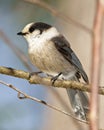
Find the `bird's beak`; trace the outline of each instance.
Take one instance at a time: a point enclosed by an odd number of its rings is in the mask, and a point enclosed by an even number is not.
[[[22,32],[18,32],[17,35],[23,35],[23,33]]]
[[[27,33],[20,32],[16,34],[19,35],[23,36],[29,33],[25,32]]]

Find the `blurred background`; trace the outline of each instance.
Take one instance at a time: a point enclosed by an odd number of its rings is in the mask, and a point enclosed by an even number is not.
[[[25,25],[31,22],[45,22],[49,24],[53,25],[58,28],[58,29],[70,42],[73,49],[76,53],[81,61],[87,74],[90,80],[90,73],[91,67],[90,69],[91,57],[91,43],[92,41],[91,32],[85,29],[83,29],[75,24],[70,20],[64,20],[53,14],[46,9],[38,5],[21,0],[0,0],[0,66],[4,66],[27,71],[30,71],[23,63],[17,55],[13,52],[13,48],[11,48],[9,44],[5,41],[5,36],[16,46],[23,51],[27,57],[27,44],[25,40],[21,37],[17,36],[17,33],[21,31]],[[11,130],[9,129],[20,130],[59,130],[57,129],[64,130],[71,129],[75,130],[88,129],[88,127],[86,124],[80,123],[65,115],[49,108],[43,105],[30,100],[24,99],[26,100],[21,100],[17,98],[17,93],[11,89],[7,87],[0,84],[0,130]],[[8,76],[0,74],[0,79],[15,86],[28,94],[42,100],[44,100],[51,104],[52,104],[70,113],[72,112],[65,89],[61,89],[54,88],[38,85],[30,85],[26,80],[15,78]],[[92,0],[72,0],[54,0],[56,1],[50,0],[40,0],[55,8],[64,15],[69,17],[91,30],[93,26],[93,22],[95,14],[96,5],[96,1]],[[28,62],[31,66],[32,70],[37,71],[37,69],[31,65],[29,59]],[[104,114],[103,105],[100,111],[102,116]],[[101,78],[101,85],[104,84],[103,75]],[[104,124],[100,121],[100,126],[104,128]],[[1,36],[2,32],[5,34],[4,38]],[[102,57],[102,63],[104,63],[104,57]],[[104,71],[104,67],[102,67],[102,75]],[[103,46],[102,48],[104,48],[104,44]],[[101,101],[101,105],[103,104]]]

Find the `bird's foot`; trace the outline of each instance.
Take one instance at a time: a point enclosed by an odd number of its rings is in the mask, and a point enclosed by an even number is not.
[[[53,86],[55,82],[62,73],[61,71],[60,73],[55,76],[51,78],[52,84]]]

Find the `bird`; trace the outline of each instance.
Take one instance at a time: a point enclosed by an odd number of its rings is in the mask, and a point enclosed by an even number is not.
[[[42,72],[51,77],[52,80],[54,81],[58,79],[65,80],[70,80],[80,82],[80,78],[83,78],[84,81],[87,85],[89,82],[88,77],[85,71],[84,70],[82,65],[79,59],[75,53],[72,49],[70,44],[64,35],[63,35],[53,26],[46,23],[40,22],[31,22],[33,23],[29,23],[18,33],[16,34],[23,36],[26,40],[28,44],[28,52],[30,59],[30,60],[34,66],[35,66]],[[81,120],[87,120],[87,115],[89,111],[89,102],[88,97],[86,93],[79,90],[77,90],[70,88],[66,88],[70,103],[72,107],[73,112],[76,117],[77,118]]]

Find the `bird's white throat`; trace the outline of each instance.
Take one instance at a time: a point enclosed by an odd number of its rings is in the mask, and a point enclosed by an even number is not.
[[[44,43],[50,40],[50,39],[59,35],[59,33],[56,28],[53,27],[43,32],[41,33],[43,34],[39,34],[38,29],[37,32],[35,31],[31,34],[30,34],[25,37],[29,45],[30,50],[31,49],[34,49],[34,46],[36,48],[40,48],[45,45],[44,44]]]

